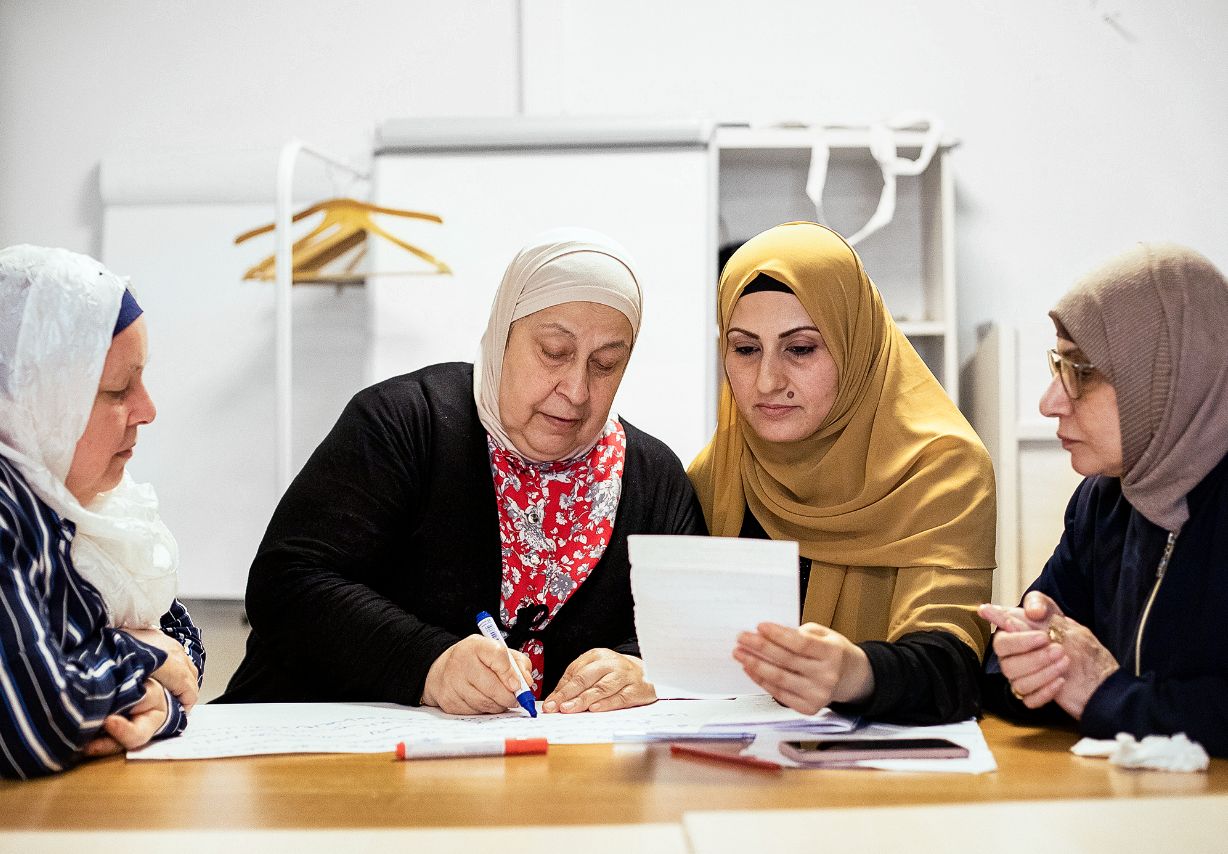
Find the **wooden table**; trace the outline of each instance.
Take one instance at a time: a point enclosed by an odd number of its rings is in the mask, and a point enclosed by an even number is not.
[[[664,745],[554,746],[546,756],[398,762],[390,755],[287,756],[169,762],[110,759],[92,762],[68,773],[25,783],[0,782],[0,833],[25,830],[234,830],[284,828],[445,828],[522,825],[675,824],[692,811],[786,809],[1228,794],[1228,760],[1213,760],[1209,773],[1177,774],[1119,769],[1102,760],[1082,759],[1067,752],[1078,736],[1070,732],[1023,728],[990,717],[981,723],[1000,770],[986,775],[900,773],[859,770],[774,772],[705,760],[671,756]]]

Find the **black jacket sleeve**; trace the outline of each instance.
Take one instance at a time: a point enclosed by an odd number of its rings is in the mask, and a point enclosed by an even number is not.
[[[405,557],[397,553],[398,536],[422,500],[420,484],[431,428],[423,406],[409,406],[384,394],[378,385],[357,395],[296,477],[278,505],[251,568],[245,604],[252,627],[272,654],[266,658],[290,669],[295,678],[327,685],[332,696],[410,704],[419,703],[429,667],[440,654],[460,638],[407,612],[376,590],[379,567]]]
[[[910,633],[893,642],[871,641],[858,644],[870,660],[876,686],[873,695],[865,704],[833,704],[833,708],[841,714],[862,716],[876,721],[914,725],[933,725],[963,720],[979,714],[979,657],[967,643],[949,632],[933,630]]]

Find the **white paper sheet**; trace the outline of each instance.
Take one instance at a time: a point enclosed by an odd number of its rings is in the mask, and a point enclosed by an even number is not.
[[[851,722],[828,713],[807,717],[781,706],[765,695],[732,700],[690,701],[660,701],[648,706],[603,713],[541,714],[535,720],[518,711],[494,716],[451,716],[434,709],[377,704],[253,704],[197,706],[189,715],[189,725],[183,734],[128,753],[130,759],[192,759],[288,753],[369,753],[392,752],[399,741],[485,737],[519,738],[545,737],[553,744],[611,743],[617,740],[656,740],[648,734],[663,731],[680,738],[715,726],[731,736],[754,732],[761,728],[813,726],[808,732],[850,728]]]
[[[970,719],[959,723],[934,726],[913,727],[884,724],[871,724],[848,733],[823,736],[835,740],[846,738],[917,738],[930,737],[945,738],[968,749],[970,755],[961,759],[912,759],[866,760],[841,767],[920,772],[940,772],[978,774],[996,771],[997,765],[976,720]],[[799,738],[796,732],[775,730],[761,732],[743,753],[790,767],[805,767],[800,763],[783,755],[778,748],[781,742]]]
[[[795,542],[731,538],[634,535],[628,538],[636,628],[647,679],[655,685],[659,698],[711,698],[763,693],[731,656],[738,634],[766,621],[796,626],[799,613],[798,547]]]

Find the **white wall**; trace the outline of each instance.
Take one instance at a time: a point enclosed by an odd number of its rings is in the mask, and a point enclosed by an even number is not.
[[[664,114],[705,112],[719,119],[852,121],[874,119],[915,107],[934,111],[963,142],[955,154],[961,353],[970,354],[979,322],[1042,315],[1079,274],[1138,240],[1170,239],[1191,244],[1228,269],[1224,224],[1228,219],[1228,67],[1221,39],[1228,30],[1228,2],[1199,0],[1160,4],[1143,0],[1041,0],[988,3],[959,0],[824,2],[797,0],[568,3],[563,0],[527,0],[524,104],[529,112],[584,114]]]
[[[394,115],[510,114],[516,94],[515,6],[489,0],[365,0],[356,4],[323,0],[212,0],[109,0],[93,3],[65,0],[0,0],[0,246],[20,242],[59,245],[94,254],[100,251],[101,206],[96,171],[101,159],[133,150],[275,148],[293,134],[340,152],[368,151],[375,123]]]

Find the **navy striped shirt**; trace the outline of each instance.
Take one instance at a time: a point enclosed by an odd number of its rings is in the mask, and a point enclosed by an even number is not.
[[[127,711],[143,698],[145,680],[166,660],[166,653],[108,625],[101,595],[76,570],[69,555],[76,526],[46,506],[7,459],[0,455],[0,777],[30,778],[66,769],[81,761],[83,747],[99,733],[106,715]],[[160,623],[164,632],[182,643],[203,677],[205,658],[199,631],[177,599]],[[154,738],[176,735],[187,725],[186,713],[168,691],[169,716]]]

